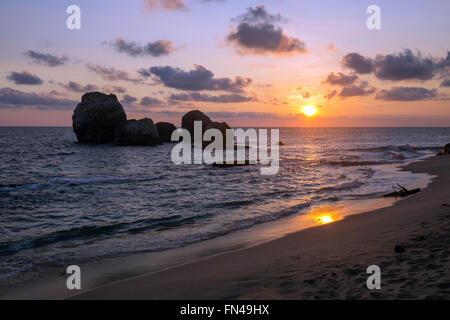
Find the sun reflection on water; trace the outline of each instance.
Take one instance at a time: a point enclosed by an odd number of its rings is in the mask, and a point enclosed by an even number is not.
[[[328,215],[323,215],[319,216],[315,219],[318,223],[323,224],[325,224],[330,223],[334,221],[333,218]]]

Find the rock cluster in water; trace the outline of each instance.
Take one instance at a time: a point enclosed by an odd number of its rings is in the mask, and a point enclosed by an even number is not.
[[[176,127],[172,123],[164,122],[159,122],[155,124],[152,119],[148,118],[136,120],[128,120],[124,109],[114,94],[106,94],[99,92],[88,92],[82,96],[81,102],[77,106],[72,116],[73,126],[73,130],[79,142],[84,143],[113,143],[117,145],[155,145],[164,142],[170,142],[172,134]],[[198,110],[193,110],[184,115],[182,119],[182,128],[186,129],[190,132],[192,137],[194,137],[194,121],[201,121],[203,133],[206,129],[214,128],[220,130],[225,138],[226,129],[231,129],[226,122],[221,123],[212,121],[208,116]]]

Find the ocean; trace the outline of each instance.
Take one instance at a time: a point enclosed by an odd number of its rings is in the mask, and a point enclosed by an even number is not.
[[[48,266],[63,266],[114,257],[124,257],[138,253],[166,251],[249,229],[256,225],[272,223],[291,216],[300,216],[315,206],[361,200],[380,199],[396,182],[408,187],[416,185],[424,179],[423,175],[400,171],[401,164],[436,154],[450,139],[450,128],[280,128],[280,139],[285,145],[280,148],[280,170],[276,176],[262,176],[258,165],[228,168],[218,168],[207,165],[174,165],[169,156],[173,145],[169,143],[153,147],[101,145],[85,145],[77,143],[71,128],[17,127],[0,127],[0,285],[22,274],[44,269]]]

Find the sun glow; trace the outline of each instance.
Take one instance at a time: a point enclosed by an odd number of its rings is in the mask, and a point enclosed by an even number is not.
[[[313,105],[307,105],[302,108],[302,112],[307,116],[310,117],[314,115],[317,111],[316,107]]]

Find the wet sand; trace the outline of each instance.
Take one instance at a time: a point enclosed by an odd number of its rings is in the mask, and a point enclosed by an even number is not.
[[[448,244],[450,239],[450,156],[431,158],[407,165],[404,169],[412,172],[432,174],[436,176],[431,183],[423,192],[399,201],[393,206],[347,217],[340,221],[306,229],[254,247],[213,257],[149,275],[122,281],[77,295],[74,299],[450,299],[450,265]],[[367,276],[366,270],[369,265],[378,265],[381,269],[381,290],[368,290],[366,284]],[[399,254],[393,249],[398,245],[406,250]]]

